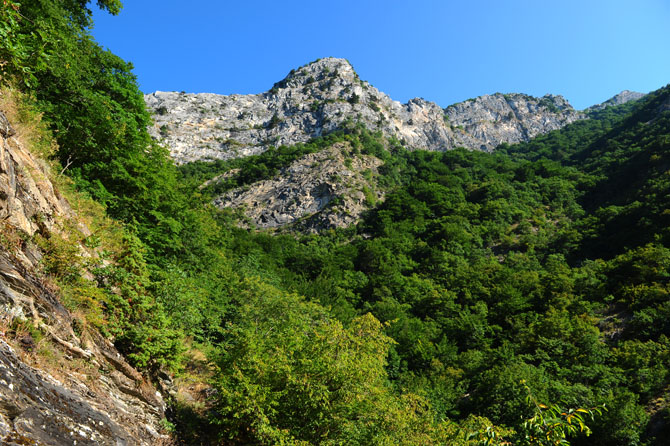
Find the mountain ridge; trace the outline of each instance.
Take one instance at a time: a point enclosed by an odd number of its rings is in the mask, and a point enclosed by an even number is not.
[[[561,128],[572,122],[593,117],[592,112],[640,98],[642,94],[625,91],[600,105],[579,113],[561,96],[549,95],[539,98],[520,93],[484,95],[442,108],[422,98],[415,98],[402,105],[360,79],[351,65],[344,59],[322,59],[291,71],[267,92],[254,95],[231,95],[164,93],[158,92],[148,96],[148,103],[153,104],[158,130],[156,137],[164,137],[178,164],[199,159],[202,155],[227,159],[258,155],[274,145],[292,146],[344,128],[351,130],[355,121],[368,131],[380,131],[380,145],[387,145],[382,139],[394,140],[406,148],[442,151],[461,147],[489,152],[502,143],[528,142],[537,135]],[[374,156],[365,159],[347,143],[336,143],[315,154],[312,149],[267,176],[274,168],[268,159],[254,158],[250,163],[261,169],[269,168],[263,179],[227,190],[224,182],[249,175],[235,169],[208,177],[202,187],[214,186],[213,204],[220,208],[238,209],[244,214],[246,223],[256,227],[314,232],[354,224],[370,204],[384,198],[384,189],[361,177],[357,169],[351,169],[353,163],[374,168],[365,175],[376,175],[376,167],[384,163]]]
[[[182,92],[156,92],[145,95],[145,102],[156,120],[149,133],[169,146],[173,158],[178,164],[198,160],[229,159],[263,153],[269,146],[288,145],[304,142],[342,127],[347,121],[361,122],[369,129],[397,139],[409,148],[441,151],[461,147],[477,150],[493,151],[498,144],[526,141],[539,134],[560,128],[574,121],[586,118],[585,114],[576,110],[562,96],[548,95],[538,98],[518,93],[485,95],[443,108],[422,98],[415,98],[402,105],[360,78],[346,59],[324,58],[294,70],[266,92],[252,95],[218,95],[210,93],[189,94]]]
[[[627,90],[622,90],[621,92],[608,99],[602,103],[593,105],[585,109],[586,112],[597,110],[601,110],[607,107],[612,106],[621,105],[631,101],[638,100],[647,95],[644,93]]]

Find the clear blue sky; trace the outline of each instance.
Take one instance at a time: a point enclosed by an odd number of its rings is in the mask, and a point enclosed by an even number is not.
[[[235,1],[213,0],[125,0],[123,12],[115,17],[96,12],[93,33],[99,43],[133,63],[143,92],[156,90],[247,94],[266,91],[291,70],[319,57],[347,57],[361,77],[400,102],[419,96],[445,106],[471,97],[494,92],[521,92],[539,96],[550,93],[563,95],[578,109],[603,101],[624,89],[648,92],[670,83],[670,1],[666,0],[368,0],[281,0],[247,0]]]

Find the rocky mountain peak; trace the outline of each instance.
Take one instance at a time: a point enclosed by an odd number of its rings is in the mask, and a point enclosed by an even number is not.
[[[628,90],[623,90],[623,91],[614,96],[607,101],[608,105],[618,105],[635,100],[637,100],[645,96],[647,94]]]
[[[607,100],[602,103],[594,105],[586,109],[588,111],[594,111],[601,110],[605,108],[610,106],[614,106],[624,104],[628,102],[637,100],[645,96],[646,94],[638,92],[628,90],[624,90],[611,98]]]
[[[539,98],[521,94],[500,94],[486,95],[445,108],[421,98],[412,99],[405,104],[395,101],[366,82],[360,80],[351,64],[346,59],[324,58],[292,71],[267,92],[254,95],[238,95],[192,94],[169,92],[156,92],[145,96],[147,106],[154,112],[155,125],[150,132],[169,147],[172,155],[177,163],[211,159],[229,159],[261,153],[270,147],[305,142],[341,127],[350,121],[360,122],[369,129],[399,139],[407,148],[441,151],[459,147],[490,151],[503,142],[512,143],[527,140],[538,134],[554,130],[585,116],[571,107],[562,97],[549,95]]]
[[[292,69],[285,78],[275,84],[269,93],[276,93],[281,89],[303,87],[310,84],[316,83],[320,84],[324,82],[332,84],[333,80],[338,80],[340,84],[353,84],[358,81],[358,76],[349,62],[345,59],[328,57],[328,58],[318,59],[297,69]]]

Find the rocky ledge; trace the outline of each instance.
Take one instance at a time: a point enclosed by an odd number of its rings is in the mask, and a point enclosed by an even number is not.
[[[638,100],[645,96],[645,93],[636,92],[627,90],[622,91],[611,98],[604,102],[599,104],[594,105],[586,109],[587,112],[601,110],[610,106],[615,106],[624,104],[629,102]]]

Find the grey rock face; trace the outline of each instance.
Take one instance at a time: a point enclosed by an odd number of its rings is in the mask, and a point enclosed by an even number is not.
[[[459,137],[459,145],[469,148],[490,151],[503,142],[508,143],[515,143],[529,140],[537,135],[561,128],[566,125],[579,119],[583,119],[584,115],[575,111],[569,103],[561,96],[547,95],[541,98],[537,98],[522,94],[505,94],[497,93],[492,95],[486,95],[467,101],[447,107],[446,113],[452,125],[461,130]]]
[[[274,179],[256,182],[248,187],[234,190],[216,199],[214,204],[220,207],[240,208],[256,227],[275,228],[291,225],[308,232],[347,226],[357,221],[362,213],[378,200],[383,199],[383,194],[375,189],[374,180],[381,161],[373,156],[351,156],[351,147],[347,144],[340,143],[320,152],[306,155],[281,171]]]
[[[78,334],[73,329],[74,319],[60,302],[57,294],[38,273],[42,253],[28,237],[38,232],[45,236],[59,231],[59,220],[75,214],[67,201],[58,195],[49,178],[47,168],[26,150],[19,139],[9,136],[14,133],[3,131],[0,137],[0,322],[0,445],[18,445],[35,444],[52,446],[89,445],[155,445],[161,442],[159,422],[163,417],[164,405],[162,399],[145,379],[126,362],[110,342],[93,330],[85,330]],[[4,330],[17,325],[37,329],[44,337],[40,343],[27,331],[10,339]],[[51,356],[33,352],[39,348],[48,348]],[[79,227],[83,235],[90,234],[87,228]],[[0,124],[8,121],[0,111]],[[48,357],[64,359],[48,361]]]
[[[86,388],[69,390],[63,383],[48,375],[23,363],[15,351],[5,342],[0,339],[0,380],[3,384],[0,388],[0,436],[6,444],[16,440],[18,444],[36,444],[23,442],[17,440],[32,440],[42,445],[133,445],[136,440],[108,415],[109,408],[92,405]]]
[[[347,121],[360,122],[370,129],[398,139],[408,148],[441,151],[460,146],[478,150],[493,150],[499,143],[525,141],[538,134],[559,128],[585,116],[571,107],[562,97],[547,95],[541,99],[519,94],[506,95],[498,94],[488,95],[443,109],[436,104],[422,99],[413,99],[403,105],[360,79],[345,59],[325,58],[293,71],[266,93],[251,95],[190,94],[171,92],[156,92],[144,96],[147,105],[154,115],[155,125],[149,130],[154,137],[166,143],[177,163],[211,159],[228,159],[261,153],[271,145],[289,145],[310,140],[340,127]]]
[[[17,139],[11,137],[16,132],[3,133],[4,137],[0,137],[0,220],[30,235],[34,234],[42,225],[51,230],[55,224],[55,216],[68,214],[68,207],[66,202],[56,194],[52,184],[48,180],[44,165],[23,148]],[[5,116],[0,111],[0,125],[4,121],[7,128],[11,128]]]
[[[15,135],[15,131],[10,124],[8,120],[4,114],[0,112],[0,136],[6,137],[10,137],[14,135]]]
[[[640,99],[647,94],[627,90],[623,90],[623,91],[614,96],[603,103],[594,105],[586,109],[586,111],[594,111],[601,110],[610,106],[614,106],[623,104],[628,102],[633,101]]]

